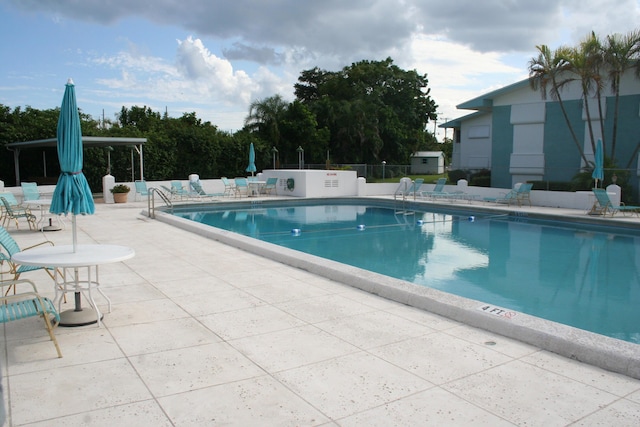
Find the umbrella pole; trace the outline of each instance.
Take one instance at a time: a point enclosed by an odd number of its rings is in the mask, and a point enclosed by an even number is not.
[[[76,251],[77,242],[76,223],[76,216],[74,213],[72,216],[72,229],[73,249],[73,253],[77,252]]]

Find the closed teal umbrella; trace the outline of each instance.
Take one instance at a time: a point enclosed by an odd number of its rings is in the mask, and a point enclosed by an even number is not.
[[[247,168],[246,167],[246,172],[252,172],[252,177],[257,170],[257,169],[255,165],[255,152],[253,143],[250,144],[249,153],[249,164]]]
[[[93,214],[95,210],[92,194],[85,176],[82,171],[83,165],[83,153],[82,134],[73,81],[69,79],[66,86],[59,117],[57,131],[57,149],[61,172],[53,194],[50,212],[54,214],[72,214],[74,253],[77,242],[75,216],[79,214]]]
[[[598,139],[596,147],[594,164],[594,168],[592,173],[592,177],[595,181],[595,187],[598,188],[598,182],[603,181],[604,177],[604,163],[603,148],[601,139]]]

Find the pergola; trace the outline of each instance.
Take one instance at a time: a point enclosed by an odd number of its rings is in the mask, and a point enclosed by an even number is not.
[[[130,146],[135,149],[139,156],[140,175],[140,179],[144,181],[143,154],[143,145],[147,142],[146,138],[109,137],[108,137],[82,136],[83,148],[92,147],[98,147],[121,146],[123,145]],[[20,185],[20,175],[19,158],[21,150],[24,149],[50,147],[57,147],[57,138],[46,139],[20,142],[9,143],[6,147],[14,153],[14,162],[16,185]]]

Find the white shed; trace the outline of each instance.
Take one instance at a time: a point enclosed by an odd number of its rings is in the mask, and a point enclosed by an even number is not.
[[[445,154],[441,151],[420,151],[414,153],[411,157],[411,174],[443,174],[445,171]]]

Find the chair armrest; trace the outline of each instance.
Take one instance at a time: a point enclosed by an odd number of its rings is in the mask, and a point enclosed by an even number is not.
[[[26,284],[28,283],[32,289],[32,291],[26,292],[21,292],[22,295],[36,293],[37,295],[37,289],[35,285],[35,283],[30,280],[26,279],[17,279],[19,280],[14,280],[0,281],[0,285],[1,287],[10,286],[15,286],[17,290],[17,285],[22,284]],[[1,297],[3,298],[7,298],[10,296],[4,296],[6,297]]]
[[[54,243],[48,240],[46,240],[42,242],[28,247],[22,248],[22,250],[28,250],[37,247],[47,244],[54,246]]]

